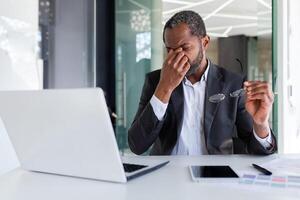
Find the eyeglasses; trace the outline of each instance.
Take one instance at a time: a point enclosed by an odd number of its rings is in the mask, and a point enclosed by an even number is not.
[[[226,95],[222,93],[217,93],[219,94],[215,94],[209,97],[209,102],[214,103],[218,103],[222,101],[226,98]],[[241,88],[241,89],[236,90],[230,93],[229,96],[232,98],[236,98],[244,95],[245,93],[245,89]],[[236,61],[239,62],[241,68],[241,72],[243,72],[243,67],[241,61],[237,58],[236,57]]]
[[[226,96],[226,95],[222,93],[217,93],[219,94],[215,94],[209,97],[209,101],[212,103],[218,103],[224,100]],[[242,89],[239,89],[230,93],[229,96],[232,98],[236,98],[244,95],[245,93],[245,89],[241,88]]]

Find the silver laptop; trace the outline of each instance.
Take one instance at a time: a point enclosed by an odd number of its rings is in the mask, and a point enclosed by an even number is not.
[[[167,164],[169,162],[153,161],[149,161],[146,163],[122,163],[115,137],[113,128],[110,119],[103,92],[100,88],[91,88],[87,89],[70,89],[48,90],[26,91],[0,91],[0,115],[5,125],[8,134],[14,147],[22,167],[28,170],[49,173],[93,179],[117,182],[126,182],[131,179],[159,168]]]

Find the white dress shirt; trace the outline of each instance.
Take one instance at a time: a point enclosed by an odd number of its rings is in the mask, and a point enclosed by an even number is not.
[[[193,84],[185,77],[182,83],[183,84],[184,100],[184,108],[182,129],[180,131],[179,137],[175,146],[172,151],[172,155],[201,155],[208,154],[205,143],[204,130],[204,109],[205,93],[207,78],[208,73],[210,65],[210,61],[208,59],[208,65],[206,70],[203,75],[199,81]],[[164,103],[159,100],[154,94],[150,101],[150,103],[156,116],[158,120],[162,120],[167,108],[168,103]],[[269,135],[265,138],[260,138],[253,130],[255,138],[266,148],[268,148],[271,146],[272,138],[269,130]]]

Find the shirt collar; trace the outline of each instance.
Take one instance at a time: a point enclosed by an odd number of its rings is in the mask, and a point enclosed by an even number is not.
[[[209,59],[207,59],[207,67],[202,77],[201,76],[201,80],[206,82],[207,81],[208,73],[210,67],[210,63],[211,64]]]

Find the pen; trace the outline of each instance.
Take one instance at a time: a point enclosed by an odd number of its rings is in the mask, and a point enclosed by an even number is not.
[[[271,174],[273,173],[268,170],[256,164],[252,164],[253,167],[259,171],[266,175],[273,175]]]

